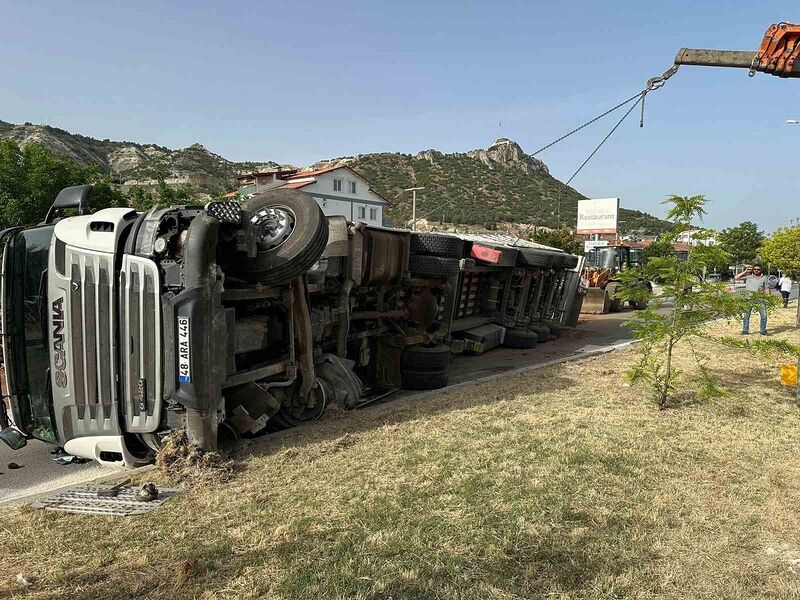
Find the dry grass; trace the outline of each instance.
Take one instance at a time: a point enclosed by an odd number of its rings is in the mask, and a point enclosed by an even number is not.
[[[220,454],[213,452],[203,452],[189,443],[186,433],[181,429],[164,438],[162,446],[156,457],[156,465],[162,475],[166,476],[166,481],[173,484],[187,481],[195,483],[202,481],[209,483],[221,483],[227,481],[233,475],[235,468],[233,461],[224,459]]]
[[[635,350],[597,357],[431,397],[415,403],[333,415],[319,424],[272,439],[238,459],[239,469],[228,482],[189,484],[183,496],[150,515],[126,521],[50,514],[22,508],[0,512],[0,595],[27,594],[37,598],[147,597],[152,598],[572,598],[784,598],[800,596],[800,534],[796,512],[800,501],[800,415],[789,390],[779,386],[777,366],[764,360],[709,345],[714,370],[730,385],[731,395],[709,403],[688,402],[668,411],[657,411],[646,392],[623,384],[623,372],[633,362]],[[34,583],[23,588],[16,574],[28,576]],[[691,380],[692,364],[681,364],[686,380]],[[779,329],[790,324],[788,310],[777,325]],[[733,332],[735,325],[714,325]]]

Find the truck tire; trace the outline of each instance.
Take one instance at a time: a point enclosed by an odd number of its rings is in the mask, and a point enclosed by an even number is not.
[[[450,348],[442,343],[434,346],[429,346],[418,345],[406,347],[401,354],[401,370],[408,370],[440,371],[448,369],[450,361]]]
[[[530,331],[536,333],[538,342],[543,343],[549,341],[550,335],[550,331],[549,327],[541,324],[537,324],[530,327]]]
[[[411,255],[409,258],[409,268],[412,274],[444,276],[460,273],[460,260],[455,258],[442,257],[422,255]]]
[[[562,331],[562,329],[560,325],[553,323],[549,323],[548,321],[547,326],[550,331],[550,334],[556,337],[561,337]]]
[[[521,248],[517,256],[517,263],[523,266],[536,267],[548,267],[552,265],[555,259],[557,253],[553,251],[541,249]]]
[[[277,189],[257,195],[243,203],[242,208],[247,212],[252,223],[256,223],[276,215],[285,217],[285,224],[277,231],[269,232],[259,243],[260,247],[256,257],[242,259],[231,267],[246,279],[266,285],[279,285],[292,280],[306,272],[319,258],[327,245],[328,237],[328,222],[319,206],[304,193],[290,189]]]
[[[419,254],[443,257],[462,258],[464,250],[464,241],[456,237],[444,235],[428,234],[420,234],[411,234],[410,249],[412,254]]]
[[[310,421],[317,420],[321,417],[327,406],[327,398],[330,394],[330,391],[322,380],[318,379],[317,384],[312,390],[314,405],[310,407],[300,406],[293,402],[292,395],[298,391],[299,384],[288,388],[274,388],[271,392],[280,403],[280,407],[276,413],[270,417],[268,423],[271,422],[276,430],[296,427]]]
[[[538,334],[534,331],[529,331],[522,329],[506,329],[503,345],[511,348],[528,349],[536,347],[538,340]]]
[[[402,388],[410,390],[427,390],[443,388],[448,384],[448,369],[437,371],[415,370],[407,369],[409,370],[401,370],[401,384]]]

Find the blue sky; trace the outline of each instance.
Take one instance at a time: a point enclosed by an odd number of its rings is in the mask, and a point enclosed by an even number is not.
[[[94,137],[155,143],[178,148],[197,142],[230,159],[308,163],[325,158],[375,151],[415,152],[429,147],[452,152],[487,146],[500,133],[531,151],[642,88],[645,80],[669,67],[679,47],[756,49],[768,24],[800,19],[796,1],[597,2],[285,2],[15,2],[0,0],[0,120],[45,123]],[[623,206],[663,214],[662,199],[669,194],[705,194],[711,201],[707,223],[718,228],[753,219],[769,230],[800,216],[798,162],[800,127],[783,124],[787,118],[800,118],[800,82],[759,75],[749,80],[745,71],[686,67],[648,99],[645,129],[632,116],[573,183],[578,190],[592,197],[621,196]],[[541,155],[557,178],[566,179],[614,123],[608,118]]]

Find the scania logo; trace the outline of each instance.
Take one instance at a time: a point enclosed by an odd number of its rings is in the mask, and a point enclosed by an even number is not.
[[[55,369],[54,381],[56,386],[64,389],[67,385],[66,364],[66,356],[64,348],[64,313],[63,306],[64,298],[60,297],[52,302],[52,328],[53,361]]]

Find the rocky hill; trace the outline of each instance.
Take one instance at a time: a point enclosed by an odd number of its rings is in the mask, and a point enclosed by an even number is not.
[[[115,182],[127,186],[153,184],[161,176],[167,183],[188,185],[191,189],[213,194],[232,189],[233,184],[232,177],[238,173],[277,166],[277,163],[243,162],[230,161],[208,150],[199,144],[176,150],[152,144],[148,145],[125,141],[99,140],[46,125],[36,125],[28,123],[17,125],[0,121],[0,138],[10,138],[22,145],[37,142],[79,163],[92,163],[98,165],[102,172],[110,174]]]
[[[457,224],[489,225],[500,222],[514,222],[556,227],[559,209],[562,224],[574,225],[577,217],[577,201],[586,197],[551,176],[547,167],[543,162],[526,154],[516,142],[501,137],[487,148],[461,153],[444,153],[431,149],[416,154],[380,153],[338,158],[314,164],[315,168],[337,165],[348,165],[372,182],[375,189],[396,206],[389,213],[396,223],[406,222],[411,214],[410,193],[402,193],[403,188],[426,187],[417,198],[417,217]],[[657,234],[665,230],[669,224],[648,214],[623,208],[620,215],[621,227],[627,233]]]
[[[487,148],[461,153],[444,153],[431,149],[414,154],[378,153],[333,159],[314,164],[313,168],[346,164],[370,180],[377,191],[396,206],[388,214],[394,223],[403,223],[411,217],[410,194],[401,193],[404,188],[423,186],[427,189],[418,197],[417,217],[458,224],[491,225],[498,222],[526,223],[551,227],[556,226],[559,194],[561,223],[572,224],[576,221],[577,202],[583,195],[552,177],[543,162],[526,154],[516,142],[501,137]],[[99,140],[46,125],[15,125],[0,120],[0,138],[10,138],[21,144],[38,142],[77,162],[96,164],[116,182],[124,186],[151,185],[161,176],[167,183],[187,185],[195,193],[213,195],[233,188],[233,176],[239,173],[279,166],[274,162],[234,162],[217,155],[199,144],[176,150],[152,144],[148,145],[125,141]],[[621,218],[625,232],[658,233],[664,230],[665,222],[645,213],[622,209]]]

